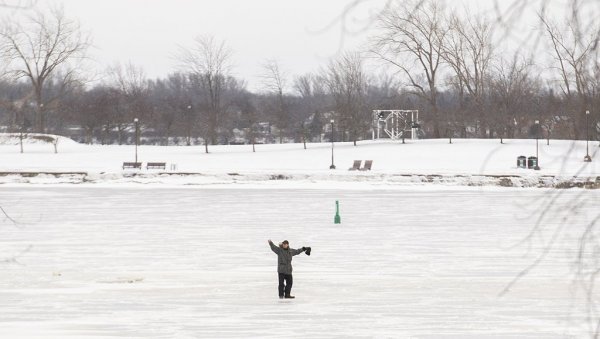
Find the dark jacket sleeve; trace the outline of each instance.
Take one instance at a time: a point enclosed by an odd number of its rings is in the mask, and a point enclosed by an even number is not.
[[[279,254],[281,251],[281,249],[272,242],[269,242],[269,246],[270,244],[271,249],[274,253]]]
[[[304,249],[300,248],[302,249],[290,249],[290,252],[292,253],[292,257],[293,256],[300,254],[304,252]]]

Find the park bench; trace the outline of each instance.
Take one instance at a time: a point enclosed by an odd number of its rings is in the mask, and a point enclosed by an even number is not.
[[[372,167],[373,160],[366,160],[365,163],[364,167],[359,170],[364,171],[368,171],[366,170],[370,171]]]
[[[123,162],[122,168],[124,169],[129,168],[137,169],[141,169],[142,165],[142,163],[140,162]]]
[[[352,171],[360,170],[361,165],[362,161],[363,160],[354,160],[353,165],[349,170]]]
[[[149,169],[161,169],[165,170],[166,168],[166,163],[164,162],[148,162],[146,168]]]

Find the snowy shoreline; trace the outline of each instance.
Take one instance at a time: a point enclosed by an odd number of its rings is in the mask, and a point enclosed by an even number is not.
[[[322,173],[301,174],[290,172],[243,172],[227,173],[159,172],[155,173],[133,172],[112,173],[32,171],[22,172],[0,172],[0,185],[59,185],[114,186],[129,185],[144,186],[148,185],[185,186],[219,186],[224,185],[247,186],[288,186],[292,187],[305,186],[344,187],[353,188],[361,186],[381,188],[425,186],[456,186],[479,187],[488,186],[522,188],[555,188],[560,189],[575,188],[600,189],[600,177],[574,177],[546,175],[485,174],[451,174],[365,173],[348,174]]]
[[[57,154],[51,145],[42,143],[37,139],[27,139],[22,154],[14,136],[0,134],[0,185],[56,185],[73,184],[91,186],[169,186],[182,187],[186,186],[211,187],[215,186],[301,188],[354,188],[451,187],[582,188],[600,189],[600,169],[598,161],[587,163],[582,161],[586,150],[586,142],[567,140],[551,140],[550,145],[542,143],[539,150],[541,170],[517,168],[517,157],[535,155],[535,140],[505,140],[503,145],[492,139],[457,139],[451,144],[442,139],[433,139],[410,141],[404,144],[388,140],[361,141],[357,147],[349,143],[336,143],[334,148],[336,170],[329,169],[333,159],[331,145],[323,143],[307,144],[307,150],[300,144],[276,144],[260,145],[254,153],[249,145],[223,145],[211,146],[210,153],[204,153],[203,147],[189,146],[140,146],[137,150],[131,145],[82,145],[61,136]],[[347,171],[357,161],[372,160],[372,171]],[[136,159],[143,164],[141,170],[122,170],[122,163]],[[147,162],[164,162],[164,170],[147,169]],[[591,154],[595,160],[600,154],[600,147],[592,147]]]

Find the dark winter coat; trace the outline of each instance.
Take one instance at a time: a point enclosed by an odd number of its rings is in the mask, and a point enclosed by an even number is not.
[[[273,252],[277,254],[278,258],[278,268],[276,272],[286,274],[292,274],[292,257],[301,253],[305,250],[301,249],[291,249],[293,248],[283,249],[282,247],[276,246],[273,242],[268,242]]]

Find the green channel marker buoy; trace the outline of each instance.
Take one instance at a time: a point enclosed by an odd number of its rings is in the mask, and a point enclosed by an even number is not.
[[[334,219],[334,224],[341,224],[341,218],[339,212],[339,201],[336,200],[336,213]]]

